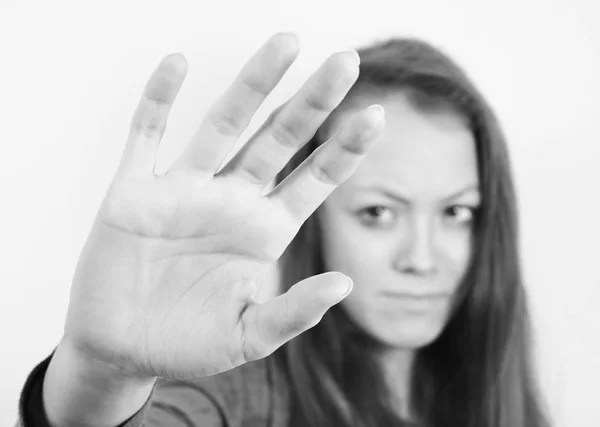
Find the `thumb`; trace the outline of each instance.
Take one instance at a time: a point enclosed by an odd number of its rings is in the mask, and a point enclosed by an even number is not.
[[[353,285],[350,278],[340,273],[334,272],[330,272],[311,277],[296,284],[285,293],[266,303],[251,306],[244,314],[246,326],[243,339],[244,345],[243,349],[245,361],[255,360],[266,357],[282,345],[293,338],[316,325],[328,309],[342,300],[351,292]]]

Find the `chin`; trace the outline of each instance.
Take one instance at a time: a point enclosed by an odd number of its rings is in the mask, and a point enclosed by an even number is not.
[[[387,346],[395,348],[399,348],[415,350],[422,348],[430,344],[437,339],[442,330],[433,332],[431,331],[404,331],[394,334],[387,334],[383,336],[377,336],[378,339]]]
[[[384,325],[373,325],[367,328],[369,332],[372,336],[383,344],[388,347],[409,349],[416,350],[424,347],[430,344],[437,339],[443,330],[444,326],[444,322],[407,320],[399,324],[391,325],[388,323]]]
[[[416,350],[429,345],[438,338],[447,324],[448,316],[448,310],[444,308],[435,310],[414,312],[394,310],[370,310],[344,303],[343,310],[352,322],[365,333],[384,347],[401,348]]]

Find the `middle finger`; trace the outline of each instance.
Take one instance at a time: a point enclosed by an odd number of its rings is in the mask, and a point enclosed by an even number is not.
[[[291,158],[314,134],[327,117],[339,104],[357,79],[359,70],[359,57],[355,50],[333,54],[309,79],[293,97],[273,114],[249,141],[217,175],[236,175],[250,182],[263,186],[273,179]]]
[[[226,158],[233,145],[245,129],[255,113],[264,100],[277,84],[298,55],[298,42],[296,36],[290,33],[280,33],[271,37],[248,62],[239,73],[232,85],[217,101],[211,108],[194,136],[187,146],[184,152],[171,169],[186,168],[201,170],[212,174],[217,171],[220,165]]]

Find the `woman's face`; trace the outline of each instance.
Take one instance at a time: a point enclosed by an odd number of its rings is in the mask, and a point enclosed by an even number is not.
[[[349,180],[337,188],[317,211],[322,225],[324,258],[327,270],[342,271],[354,280],[354,290],[342,303],[346,311],[357,324],[380,341],[392,347],[414,349],[427,345],[439,335],[447,322],[453,298],[470,260],[473,219],[480,202],[478,174],[474,139],[463,118],[448,107],[420,110],[401,92],[373,92],[352,96],[327,120],[321,136],[328,137],[352,115],[371,104],[380,103],[386,111],[386,127],[378,141]]]

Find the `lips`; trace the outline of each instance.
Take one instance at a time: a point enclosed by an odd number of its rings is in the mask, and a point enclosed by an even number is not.
[[[448,293],[440,292],[409,292],[387,291],[382,291],[382,294],[387,297],[400,299],[425,300],[444,299],[449,297]]]

